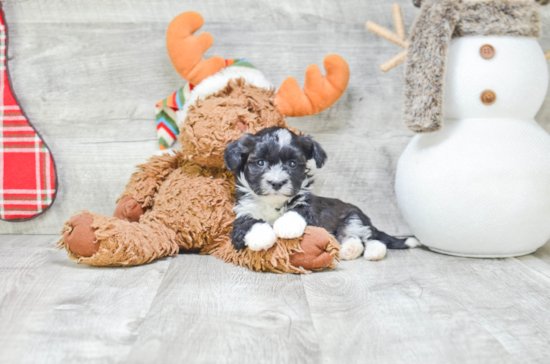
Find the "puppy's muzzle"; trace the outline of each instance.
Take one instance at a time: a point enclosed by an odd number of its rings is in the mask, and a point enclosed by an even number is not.
[[[289,180],[286,180],[282,181],[268,181],[268,182],[271,186],[273,189],[273,190],[277,191],[281,189],[288,181]]]

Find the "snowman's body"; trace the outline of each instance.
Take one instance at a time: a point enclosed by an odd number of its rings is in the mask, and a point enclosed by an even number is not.
[[[396,192],[399,205],[413,232],[423,244],[434,250],[455,255],[497,257],[516,256],[532,252],[550,240],[550,136],[533,120],[546,95],[548,83],[548,67],[542,50],[535,38],[495,36],[485,36],[454,38],[448,52],[443,108],[445,117],[442,130],[432,133],[416,134],[399,160],[396,179]],[[486,90],[492,90],[496,95],[496,102],[489,106],[481,102],[480,95]],[[480,54],[480,47],[490,44],[496,52],[491,59],[483,59]]]

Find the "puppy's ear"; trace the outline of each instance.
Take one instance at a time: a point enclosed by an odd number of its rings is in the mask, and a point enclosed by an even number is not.
[[[229,144],[226,148],[224,154],[224,161],[228,170],[230,171],[234,171],[238,169],[246,159],[248,154],[252,151],[255,145],[256,141],[254,135],[248,134],[244,134],[241,138]]]
[[[327,155],[321,146],[309,136],[301,136],[300,138],[304,148],[304,150],[307,160],[314,159],[317,168],[321,168],[325,163],[327,159]]]

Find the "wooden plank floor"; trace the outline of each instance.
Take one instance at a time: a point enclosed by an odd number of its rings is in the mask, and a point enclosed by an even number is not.
[[[467,259],[436,254],[422,248],[406,251],[391,251],[382,262],[367,262],[362,259],[341,263],[335,271],[305,275],[283,275],[255,273],[225,263],[210,256],[186,254],[134,268],[96,268],[79,265],[67,258],[64,251],[54,250],[56,236],[5,236],[0,237],[0,363],[342,363],[547,363],[550,355],[550,242],[533,255],[507,259]]]

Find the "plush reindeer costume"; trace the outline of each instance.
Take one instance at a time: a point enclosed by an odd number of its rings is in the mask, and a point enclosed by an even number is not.
[[[309,227],[301,238],[285,240],[280,238],[269,251],[235,250],[230,239],[234,215],[234,180],[222,161],[225,147],[245,132],[254,133],[264,128],[275,126],[289,128],[284,117],[312,115],[329,107],[338,100],[346,88],[349,76],[348,66],[340,56],[330,55],[325,58],[326,78],[314,64],[307,69],[304,91],[300,90],[295,78],[286,78],[277,93],[259,72],[252,72],[250,64],[228,66],[225,60],[217,56],[202,60],[203,55],[214,43],[209,33],[192,36],[203,24],[203,17],[194,11],[178,15],[171,23],[167,32],[167,48],[171,61],[180,75],[194,86],[191,96],[178,116],[181,132],[177,137],[182,149],[174,153],[152,157],[147,163],[139,165],[120,197],[113,217],[84,212],[74,215],[66,224],[58,247],[65,247],[70,258],[84,264],[103,266],[126,266],[144,264],[167,255],[176,255],[180,249],[200,251],[255,271],[303,273],[333,267],[340,246],[324,229]]]

